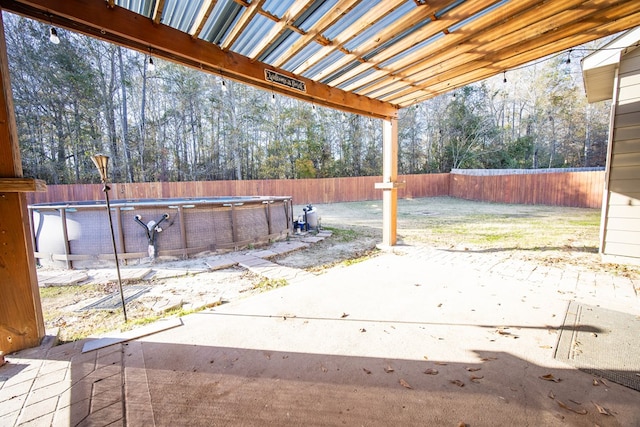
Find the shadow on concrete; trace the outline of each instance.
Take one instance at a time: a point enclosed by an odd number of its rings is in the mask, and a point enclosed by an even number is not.
[[[573,252],[598,253],[598,247],[587,246],[585,247],[555,246],[546,246],[544,247],[535,247],[531,248],[523,247],[507,247],[495,248],[462,250],[454,249],[440,249],[445,252],[460,253],[494,253],[516,251],[546,252],[550,251]]]

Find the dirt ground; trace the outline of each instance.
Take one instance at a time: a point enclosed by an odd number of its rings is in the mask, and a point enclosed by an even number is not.
[[[428,245],[436,248],[477,252],[494,252],[502,256],[553,265],[557,267],[624,275],[633,278],[640,278],[640,267],[603,264],[598,253],[600,209],[495,204],[468,201],[446,197],[400,200],[398,204],[398,243],[405,245]],[[49,332],[59,328],[60,341],[71,341],[117,329],[129,329],[167,315],[180,315],[214,304],[245,297],[285,284],[269,281],[240,268],[230,268],[208,272],[207,262],[215,261],[221,255],[208,253],[186,260],[166,260],[138,267],[151,267],[158,270],[155,276],[129,285],[147,285],[148,291],[127,305],[128,323],[124,324],[121,310],[81,310],[85,306],[117,290],[117,283],[109,282],[101,270],[87,270],[90,279],[75,286],[40,288],[46,325]],[[320,227],[333,231],[332,236],[307,248],[270,260],[284,266],[303,269],[315,274],[321,274],[331,268],[339,268],[359,258],[376,254],[375,245],[381,241],[382,201],[317,205]],[[175,302],[175,307],[160,310],[154,304],[168,299]],[[294,214],[302,213],[302,206],[295,206]]]

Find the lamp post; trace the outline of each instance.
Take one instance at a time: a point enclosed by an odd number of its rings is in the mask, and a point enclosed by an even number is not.
[[[92,160],[96,166],[100,174],[101,180],[104,185],[102,190],[105,194],[111,238],[116,266],[118,282],[122,305],[125,322],[127,322],[127,317],[124,297],[118,258],[114,232],[113,229],[113,224],[110,206],[109,193],[110,187],[106,184],[108,175],[108,166],[109,156],[98,154],[91,157]]]

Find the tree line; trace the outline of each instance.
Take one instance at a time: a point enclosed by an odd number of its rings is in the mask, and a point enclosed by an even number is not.
[[[99,182],[99,177],[89,157],[99,152],[109,155],[112,182],[315,178],[380,175],[382,162],[382,121],[317,106],[248,86],[81,35],[59,29],[60,45],[48,41],[48,26],[4,12],[10,72],[24,174],[55,184]],[[609,103],[586,104],[578,58],[596,48],[596,43],[514,70],[399,111],[399,174],[444,173],[454,168],[539,168],[603,166],[606,158]]]

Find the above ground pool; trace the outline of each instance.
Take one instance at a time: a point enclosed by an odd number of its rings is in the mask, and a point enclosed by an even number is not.
[[[118,257],[123,264],[132,260],[153,259],[159,257],[184,257],[205,251],[232,250],[283,238],[292,230],[292,197],[277,197],[257,196],[253,197],[228,197],[176,199],[115,200],[110,203]],[[114,260],[113,247],[105,201],[35,204],[28,207],[36,259],[43,265],[82,268],[105,265],[105,261]]]

